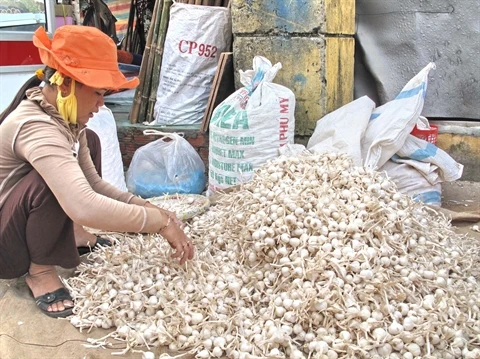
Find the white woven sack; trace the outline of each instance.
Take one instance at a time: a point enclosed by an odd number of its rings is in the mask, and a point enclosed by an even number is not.
[[[117,126],[113,114],[109,108],[105,106],[101,106],[98,113],[95,113],[88,123],[88,127],[98,135],[100,140],[102,151],[101,157],[102,159],[102,178],[122,191],[127,191],[121,154],[117,133]]]
[[[422,139],[416,137],[412,135],[408,135],[404,144],[391,160],[397,163],[405,163],[417,169],[431,184],[435,184],[448,181],[454,181],[462,177],[463,170],[463,165],[455,161],[451,156],[441,149],[434,145]]]
[[[165,41],[159,84],[154,112],[156,125],[177,125],[200,124],[204,115],[220,54],[229,51],[231,46],[231,21],[229,8],[212,6],[200,6],[178,3],[174,3],[171,8],[169,26]]]
[[[415,168],[408,164],[404,163],[396,163],[390,160],[381,167],[380,171],[385,171],[390,178],[396,185],[399,192],[409,196],[413,199],[432,206],[441,206],[441,194],[442,192],[441,183],[431,184],[424,175]]]
[[[430,70],[435,67],[434,63],[430,63],[409,81],[395,99],[375,109],[372,114],[364,136],[362,140],[362,156],[366,167],[377,169],[387,162],[403,145],[407,137],[413,129],[422,111],[427,88],[428,76]]]
[[[314,132],[308,141],[307,148],[311,152],[320,154],[329,152],[344,153],[350,156],[356,166],[362,166],[362,156],[360,144],[364,134],[374,107],[375,109],[375,104],[368,96],[364,96],[356,100],[347,104],[318,120]]]
[[[293,144],[295,121],[294,117],[295,103],[295,97],[292,91],[281,85],[272,83],[276,74],[281,68],[280,62],[273,66],[270,61],[263,57],[257,56],[253,62],[253,70],[240,71],[240,80],[245,87],[238,90],[221,103],[214,111],[210,122],[209,135],[209,181],[208,194],[245,182],[251,178],[255,170],[262,166],[268,160],[278,157],[280,148],[288,143]]]

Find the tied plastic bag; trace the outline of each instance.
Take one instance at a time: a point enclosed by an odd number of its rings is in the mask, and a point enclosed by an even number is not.
[[[273,66],[269,60],[260,56],[256,56],[253,61],[253,70],[240,71],[240,80],[245,87],[241,88],[224,100],[214,111],[210,122],[209,149],[209,181],[208,194],[219,191],[249,180],[256,169],[260,167],[270,159],[278,157],[280,148],[294,141],[294,125],[295,96],[290,89],[272,82],[277,73],[281,68],[280,62]]]
[[[140,148],[135,152],[130,166],[127,172],[127,187],[129,191],[145,198],[157,197],[166,194],[172,194],[176,193],[185,194],[199,194],[204,190],[206,182],[205,171],[205,166],[199,155],[191,145],[180,134],[174,133],[165,133],[153,130],[146,130],[143,135],[161,135],[163,137]]]

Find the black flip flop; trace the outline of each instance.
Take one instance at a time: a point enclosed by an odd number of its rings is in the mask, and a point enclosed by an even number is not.
[[[87,246],[78,247],[77,249],[80,256],[91,252],[97,249],[101,246],[105,247],[112,246],[113,243],[109,240],[103,238],[97,235],[97,239],[95,245],[91,247]]]
[[[66,300],[73,301],[72,297],[66,288],[63,287],[56,290],[37,297],[35,298],[36,304],[42,312],[50,317],[57,318],[65,318],[73,314],[73,307],[69,308],[66,308],[62,311],[48,311],[48,307],[55,303]]]

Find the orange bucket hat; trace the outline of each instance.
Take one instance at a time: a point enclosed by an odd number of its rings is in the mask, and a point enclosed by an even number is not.
[[[137,77],[127,80],[118,67],[116,45],[108,36],[96,28],[88,26],[74,25],[65,25],[57,29],[53,36],[53,40],[50,40],[44,28],[40,27],[34,32],[33,43],[38,49],[42,63],[83,84],[90,87],[116,90],[124,88],[128,89],[137,87],[140,81]]]

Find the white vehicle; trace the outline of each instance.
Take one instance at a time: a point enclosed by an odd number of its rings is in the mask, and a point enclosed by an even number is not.
[[[55,13],[55,4],[53,0],[21,0],[14,2],[0,2],[0,112],[4,110],[13,99],[20,88],[29,78],[33,76],[36,70],[43,67],[39,57],[38,50],[32,43],[33,32],[40,26],[44,26],[50,35],[55,31],[56,24]]]

